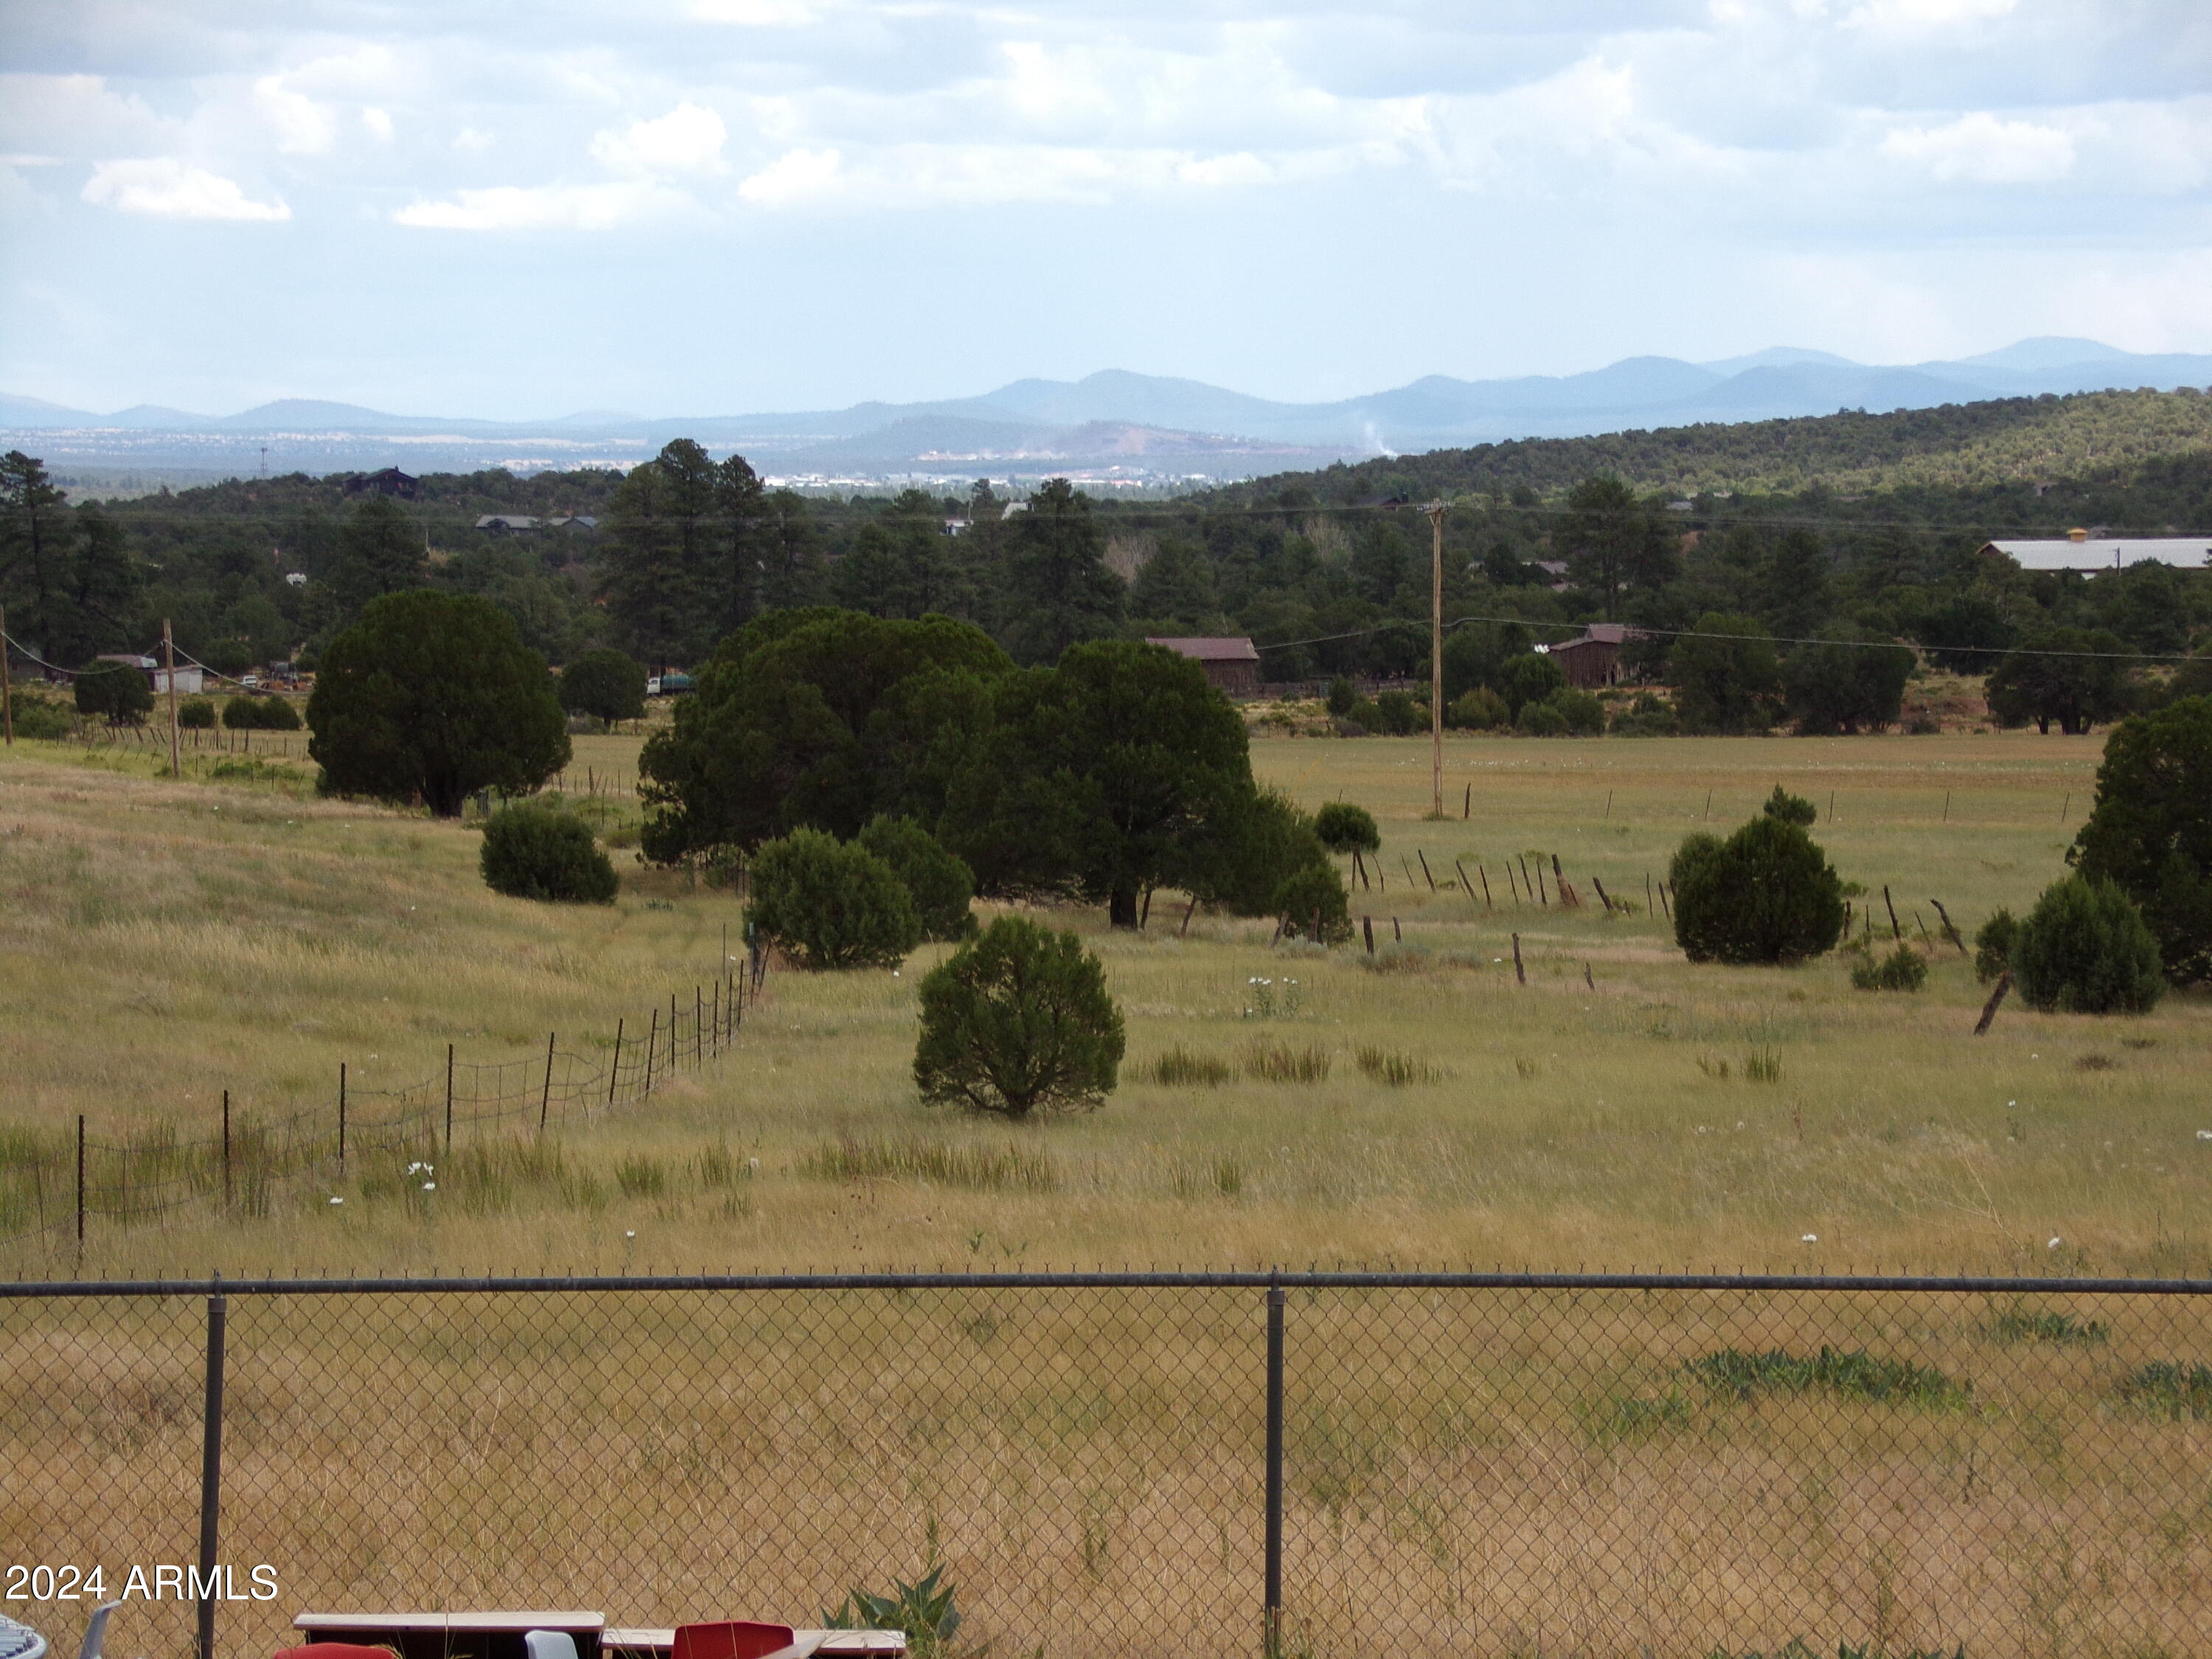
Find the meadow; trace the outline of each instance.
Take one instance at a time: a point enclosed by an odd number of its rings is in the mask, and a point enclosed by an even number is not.
[[[769,973],[732,1050],[633,1106],[547,1135],[461,1136],[428,1197],[368,1158],[294,1182],[263,1214],[91,1229],[82,1263],[64,1239],[15,1253],[31,1276],[1068,1266],[1519,1266],[2205,1274],[2212,1003],[2190,994],[2130,1021],[2001,1012],[1986,1037],[1970,1035],[1985,992],[1940,928],[2033,902],[2088,804],[2099,740],[1971,734],[1838,740],[1450,740],[1446,817],[1432,821],[1425,742],[1259,738],[1255,768],[1309,806],[1340,796],[1376,811],[1385,846],[1353,902],[1376,948],[1273,948],[1269,924],[1194,915],[1162,892],[1138,935],[1060,910],[1103,957],[1130,1033],[1121,1086],[1097,1113],[1013,1128],[924,1109],[908,1077],[920,952],[897,975]],[[268,1650],[294,1607],[577,1602],[645,1622],[730,1611],[731,1586],[792,1617],[942,1560],[969,1616],[968,1653],[1249,1652],[1257,1608],[1258,1292],[945,1291],[233,1298],[226,1555],[280,1564],[283,1602],[224,1611],[224,1650]],[[2212,1411],[2159,1366],[2208,1358],[2197,1298],[1313,1290],[1291,1298],[1285,1653],[1778,1653],[1790,1638],[2038,1655],[2173,1654],[2212,1598],[2212,1520],[2200,1476]],[[18,1170],[82,1111],[102,1133],[205,1133],[222,1090],[242,1114],[330,1103],[339,1061],[368,1089],[436,1076],[443,1060],[531,1061],[553,1029],[579,1048],[714,975],[742,930],[734,896],[632,864],[611,908],[536,907],[483,889],[471,828],[316,797],[288,758],[170,781],[149,752],[23,744],[0,757],[0,1000],[8,1035],[0,1139]],[[183,1559],[193,1527],[198,1303],[0,1302],[0,1533],[59,1559]],[[1858,993],[1834,957],[1785,970],[1690,966],[1644,897],[1686,830],[1741,822],[1778,781],[1817,804],[1816,835],[1887,935],[1883,885],[1932,970],[1920,995]],[[636,738],[581,738],[570,777],[627,860]],[[140,1641],[181,1652],[189,1609],[149,1608]],[[1583,902],[1560,904],[1551,859]]]
[[[1999,904],[2021,909],[2054,877],[2091,796],[2100,738],[1962,733],[1837,739],[1539,740],[1455,736],[1447,744],[1447,817],[1431,823],[1424,741],[1255,738],[1255,769],[1309,806],[1340,797],[1376,812],[1385,844],[1352,908],[1375,927],[1377,949],[1270,948],[1270,924],[1195,915],[1163,891],[1142,933],[1112,936],[1094,911],[1058,912],[1101,952],[1129,1024],[1122,1086],[1098,1113],[1012,1129],[923,1109],[909,1079],[915,981],[942,950],[927,946],[898,974],[775,974],[732,1054],[550,1149],[485,1145],[430,1204],[398,1202],[370,1170],[308,1183],[265,1218],[92,1233],[88,1270],[676,1266],[1464,1264],[2205,1272],[2212,1002],[2191,993],[2133,1021],[2038,1015],[2009,1003],[1985,1037],[1969,1036],[1985,991],[1942,933],[1936,901],[1966,935]],[[532,907],[481,887],[471,828],[313,796],[299,764],[277,759],[231,777],[166,781],[151,753],[21,744],[0,761],[0,998],[9,1027],[5,1133],[51,1138],[82,1111],[97,1135],[160,1123],[204,1135],[227,1088],[241,1115],[331,1103],[341,1060],[361,1091],[434,1076],[451,1042],[463,1061],[530,1060],[554,1030],[605,1047],[615,1023],[707,981],[743,922],[734,896],[631,863],[614,908]],[[1778,781],[1816,803],[1822,842],[1882,939],[1890,902],[1933,970],[1920,995],[1856,992],[1838,957],[1784,970],[1688,965],[1646,902],[1685,831],[1740,823]],[[568,782],[594,787],[618,860],[630,860],[635,738],[581,738]],[[1583,902],[1559,902],[1553,857]]]

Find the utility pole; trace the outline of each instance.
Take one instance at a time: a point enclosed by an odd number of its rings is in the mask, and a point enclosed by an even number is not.
[[[180,776],[181,771],[178,701],[175,678],[173,643],[170,620],[163,618],[162,635],[169,720],[169,731],[173,776]]]
[[[1432,750],[1432,818],[1443,818],[1442,765],[1442,664],[1443,528],[1447,503],[1439,498],[1427,504],[1425,509],[1432,527],[1431,724]]]
[[[8,663],[4,606],[0,606],[0,726],[4,726],[5,745],[12,748],[12,705]]]

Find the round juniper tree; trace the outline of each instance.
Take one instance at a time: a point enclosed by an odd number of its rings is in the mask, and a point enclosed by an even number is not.
[[[77,675],[73,690],[79,713],[104,717],[111,726],[139,725],[153,707],[153,695],[144,673],[126,663],[103,664]]]
[[[2156,1004],[2165,988],[2155,938],[2124,892],[2110,882],[2075,875],[2052,884],[2017,929],[2008,957],[2024,1002],[2039,1010],[2086,1013],[2144,1013]]]
[[[762,845],[750,863],[750,918],[761,933],[775,940],[805,968],[819,970],[896,965],[922,940],[922,926],[908,889],[891,866],[861,845],[843,843],[821,831],[803,828]]]
[[[1059,933],[1018,917],[1003,917],[924,978],[920,988],[921,1030],[913,1068],[923,1099],[1019,1121],[1036,1111],[1096,1106],[1115,1088],[1125,1045],[1123,1019],[1106,988],[1103,966],[1073,933]]]
[[[643,717],[647,677],[644,666],[617,649],[602,647],[583,653],[568,664],[560,675],[559,696],[564,709],[608,722]]]
[[[1692,962],[1716,961],[1730,963],[1790,963],[1832,949],[1842,932],[1843,902],[1840,879],[1820,849],[1800,826],[1761,813],[1724,841],[1704,832],[1686,837],[1673,858],[1670,872],[1677,941]]]
[[[502,807],[485,823],[479,866],[485,883],[495,890],[512,896],[540,901],[611,903],[617,896],[619,880],[612,864],[597,845],[589,826],[572,815],[532,801]]]
[[[335,638],[321,658],[317,684],[309,702],[310,755],[321,764],[325,791],[404,803],[417,796],[437,817],[458,817],[469,794],[488,787],[519,794],[534,790],[567,763],[571,750],[565,722],[544,656],[523,645],[513,618],[479,596],[425,590],[386,594],[368,603],[358,622]]]
[[[2139,908],[2157,939],[2165,975],[2176,984],[2212,980],[2212,696],[2193,696],[2122,722],[2109,737],[2098,775],[2095,804],[2069,856],[2085,876],[2113,881]]]
[[[1313,827],[1323,847],[1333,854],[1371,853],[1380,849],[1379,830],[1371,814],[1357,805],[1340,801],[1324,804],[1314,816]]]

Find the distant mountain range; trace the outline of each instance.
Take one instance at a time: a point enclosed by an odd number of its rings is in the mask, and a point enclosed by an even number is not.
[[[1708,363],[1635,356],[1585,374],[1468,381],[1436,374],[1377,393],[1318,404],[1273,402],[1191,380],[1107,370],[1073,382],[1024,379],[978,397],[900,404],[869,401],[839,410],[670,418],[592,410],[531,423],[393,415],[346,404],[289,398],[221,417],[144,404],[104,416],[0,392],[0,442],[38,447],[53,466],[234,471],[268,470],[320,471],[396,464],[412,470],[629,465],[678,435],[745,454],[765,471],[794,477],[1041,477],[1060,471],[1099,471],[1139,479],[1243,477],[1382,454],[1464,447],[1491,441],[1817,415],[1849,408],[1876,412],[2047,393],[2212,384],[2212,355],[2132,355],[2088,339],[2044,337],[1960,361],[1869,367],[1820,350],[1780,348]]]

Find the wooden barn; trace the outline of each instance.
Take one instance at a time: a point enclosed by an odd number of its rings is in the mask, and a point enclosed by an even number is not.
[[[1567,684],[1575,688],[1595,690],[1620,683],[1619,653],[1622,644],[1634,634],[1626,624],[1613,623],[1587,623],[1582,636],[1549,647],[1549,653],[1565,673]]]
[[[1213,685],[1231,698],[1258,697],[1261,690],[1259,655],[1249,637],[1150,637],[1147,641],[1199,663]]]

